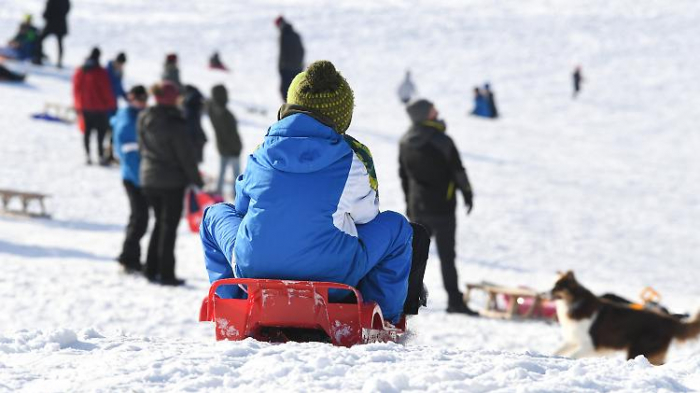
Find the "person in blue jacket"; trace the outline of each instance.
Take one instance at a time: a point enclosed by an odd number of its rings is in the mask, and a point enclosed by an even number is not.
[[[474,108],[471,113],[476,116],[485,117],[491,117],[490,109],[489,106],[488,99],[481,91],[478,87],[474,87]]]
[[[129,105],[118,110],[116,114],[111,119],[111,124],[113,131],[113,144],[114,150],[120,161],[122,179],[130,204],[130,215],[122,250],[118,260],[127,273],[141,273],[142,267],[140,260],[140,241],[147,231],[149,215],[147,199],[141,191],[139,178],[140,162],[140,156],[138,148],[136,127],[139,114],[147,105],[148,94],[144,86],[134,86],[128,93],[127,98]]]
[[[127,100],[127,95],[125,91],[122,83],[124,71],[124,67],[126,63],[127,59],[125,53],[121,52],[113,60],[108,61],[106,68],[109,75],[110,82],[114,96],[116,102],[120,98]]]
[[[381,308],[385,319],[395,323],[405,314],[416,314],[420,305],[425,303],[425,293],[422,284],[430,239],[424,227],[409,223],[403,215],[390,211],[380,212],[377,181],[371,154],[366,147],[345,133],[351,122],[354,100],[350,86],[329,61],[318,61],[296,76],[290,85],[287,103],[280,108],[277,121],[269,128],[263,142],[249,158],[245,172],[237,178],[235,204],[216,204],[205,211],[200,231],[210,282],[229,277],[285,279],[338,282],[357,287],[366,301],[376,301]],[[217,293],[224,298],[243,297],[242,290],[234,286],[223,286]],[[332,293],[330,298],[339,297],[340,293]]]

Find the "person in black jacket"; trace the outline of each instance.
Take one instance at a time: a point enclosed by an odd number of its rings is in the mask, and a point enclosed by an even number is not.
[[[174,250],[178,225],[182,214],[185,188],[191,184],[201,188],[203,183],[198,170],[195,156],[196,152],[188,132],[186,122],[180,110],[175,106],[179,94],[177,86],[170,82],[163,82],[153,87],[152,92],[156,99],[157,105],[144,110],[139,116],[137,127],[139,151],[141,157],[140,174],[141,187],[155,218],[155,225],[152,232],[146,260],[145,274],[149,281],[157,282],[163,285],[181,285],[185,282],[175,277],[175,261]]]
[[[242,148],[242,144],[238,133],[237,120],[231,111],[226,107],[228,100],[228,93],[224,85],[217,85],[212,88],[211,94],[212,98],[207,107],[209,116],[216,135],[217,148],[221,158],[220,172],[217,187],[217,193],[223,196],[223,188],[226,171],[229,166],[232,166],[234,183],[233,188],[233,196],[235,199],[235,180],[241,174],[240,165],[240,155]]]
[[[292,25],[280,15],[275,21],[276,26],[280,31],[280,50],[278,66],[281,80],[280,92],[284,102],[287,102],[287,92],[294,77],[302,71],[304,67],[304,49],[300,35],[293,29]]]
[[[438,119],[438,113],[430,101],[422,99],[409,104],[406,109],[413,124],[400,141],[399,164],[401,181],[407,204],[407,214],[410,220],[425,226],[436,240],[440,260],[444,286],[448,295],[448,313],[477,314],[464,304],[462,294],[458,287],[458,279],[455,265],[456,191],[461,192],[469,214],[473,206],[471,186],[457,150],[451,138],[445,134],[446,127],[444,122]]]
[[[68,34],[67,19],[67,15],[70,9],[70,0],[47,0],[46,7],[43,16],[46,22],[45,26],[42,31],[37,41],[35,48],[34,59],[31,61],[35,64],[42,64],[43,52],[43,40],[50,35],[55,35],[58,43],[58,54],[57,67],[62,68],[63,50],[63,37]]]

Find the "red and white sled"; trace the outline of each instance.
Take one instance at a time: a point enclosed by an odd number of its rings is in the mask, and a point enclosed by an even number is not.
[[[200,313],[200,321],[214,321],[217,340],[242,340],[249,337],[262,341],[280,342],[295,341],[315,341],[328,342],[334,345],[348,347],[358,344],[377,342],[398,342],[405,335],[405,317],[395,326],[385,323],[380,307],[374,302],[363,303],[360,292],[349,285],[325,282],[297,281],[262,279],[243,279],[235,278],[216,281],[211,287],[208,296],[203,301]],[[217,288],[226,285],[240,285],[248,294],[248,299],[223,299],[216,295]],[[351,303],[336,303],[329,300],[328,289],[337,289],[349,292]]]

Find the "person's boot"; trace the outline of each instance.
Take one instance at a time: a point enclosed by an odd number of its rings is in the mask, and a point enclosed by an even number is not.
[[[479,316],[479,313],[473,310],[466,305],[463,300],[461,292],[459,295],[450,296],[450,300],[448,302],[448,306],[446,310],[447,313],[464,314],[470,316]]]
[[[160,284],[164,286],[181,286],[185,284],[186,282],[185,280],[173,277],[171,278],[161,278],[160,280]]]
[[[409,275],[407,296],[404,305],[404,314],[409,315],[417,315],[419,307],[427,305],[427,290],[423,284],[423,280],[427,263],[430,241],[430,236],[426,228],[419,224],[415,223],[411,223],[413,230],[412,253],[411,269]]]

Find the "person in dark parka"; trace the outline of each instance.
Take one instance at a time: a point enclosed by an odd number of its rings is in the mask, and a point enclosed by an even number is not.
[[[280,32],[280,51],[278,64],[278,68],[281,80],[280,91],[283,101],[287,103],[287,93],[290,85],[295,76],[304,70],[304,47],[300,35],[294,29],[292,25],[281,16],[274,21]]]
[[[448,295],[448,313],[460,313],[474,315],[475,313],[464,304],[458,285],[458,279],[455,265],[456,191],[461,192],[469,213],[473,207],[471,186],[457,150],[451,138],[445,134],[446,127],[444,122],[438,119],[438,113],[430,101],[422,99],[409,104],[406,109],[413,124],[400,141],[399,164],[401,181],[407,204],[407,214],[410,220],[425,226],[436,240],[440,260],[444,286]]]
[[[141,157],[140,178],[142,189],[155,218],[155,225],[152,232],[146,260],[145,275],[151,282],[157,282],[163,285],[183,285],[184,281],[175,277],[175,258],[174,251],[178,225],[182,214],[185,188],[191,184],[201,188],[203,183],[198,170],[195,155],[195,150],[188,132],[186,122],[181,112],[176,106],[178,95],[178,87],[168,81],[153,86],[152,92],[156,99],[157,105],[144,110],[139,117],[137,125],[139,152]]]
[[[186,85],[184,89],[184,97],[183,102],[184,116],[187,124],[187,128],[192,141],[195,147],[196,157],[197,164],[203,162],[203,152],[207,139],[201,124],[201,118],[204,107],[204,98],[200,91],[195,87],[191,85]]]
[[[235,180],[241,174],[240,165],[240,155],[242,148],[242,144],[238,133],[237,120],[231,111],[227,109],[228,95],[227,89],[222,85],[217,85],[212,88],[211,99],[207,107],[208,115],[210,119],[216,135],[217,148],[221,158],[220,172],[217,187],[217,193],[222,195],[225,176],[228,166],[232,167],[234,183],[233,186],[233,195],[235,199]]]
[[[42,64],[43,52],[43,42],[45,38],[51,35],[55,35],[58,43],[58,53],[57,66],[62,68],[63,50],[63,37],[68,34],[67,17],[70,10],[70,0],[48,0],[43,15],[46,23],[37,41],[33,62],[35,64]]]

